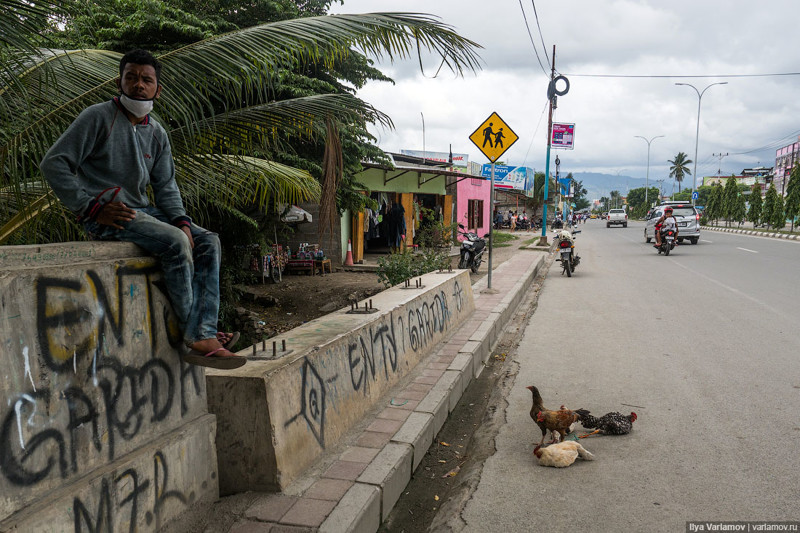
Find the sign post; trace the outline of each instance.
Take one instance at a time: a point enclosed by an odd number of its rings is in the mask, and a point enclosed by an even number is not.
[[[503,121],[497,113],[494,112],[468,137],[489,160],[491,164],[490,201],[489,252],[487,282],[487,288],[492,289],[493,230],[494,216],[494,203],[495,193],[494,189],[495,169],[495,163],[505,151],[517,141],[518,137],[508,125]]]

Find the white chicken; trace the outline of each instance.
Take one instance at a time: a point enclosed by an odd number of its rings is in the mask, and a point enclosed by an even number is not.
[[[561,468],[570,466],[579,456],[585,460],[593,460],[594,456],[583,447],[579,442],[570,440],[550,445],[544,448],[537,446],[534,450],[534,454],[538,459],[540,465]]]

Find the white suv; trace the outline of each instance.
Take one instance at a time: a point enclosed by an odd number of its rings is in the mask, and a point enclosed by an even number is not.
[[[664,213],[664,208],[668,206],[673,208],[673,215],[676,220],[678,228],[678,241],[682,243],[684,239],[690,240],[691,244],[697,244],[700,235],[699,212],[689,203],[685,203],[669,202],[658,206],[652,209],[647,215],[645,219],[646,223],[644,231],[645,242],[649,243],[655,236],[654,228],[656,223]]]

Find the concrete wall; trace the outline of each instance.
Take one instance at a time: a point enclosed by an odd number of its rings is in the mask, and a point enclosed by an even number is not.
[[[218,428],[217,439],[221,493],[226,494],[254,490],[281,490],[313,463],[327,447],[332,446],[404,376],[442,339],[475,310],[468,271],[450,273],[431,273],[422,277],[425,287],[421,289],[392,288],[373,297],[373,304],[380,312],[367,315],[347,314],[347,308],[312,321],[269,341],[267,356],[272,352],[271,341],[286,342],[291,353],[277,360],[252,360],[239,369],[225,372],[211,370],[207,372],[209,410],[217,416]],[[239,351],[241,355],[253,356],[253,347]],[[257,356],[264,355],[258,346]]]
[[[133,245],[120,243],[71,243],[67,244],[0,248],[0,366],[3,376],[0,387],[0,530],[41,531],[153,531],[181,514],[191,503],[216,498],[218,493],[213,418],[207,414],[203,370],[183,363],[176,348],[181,342],[158,264]]]

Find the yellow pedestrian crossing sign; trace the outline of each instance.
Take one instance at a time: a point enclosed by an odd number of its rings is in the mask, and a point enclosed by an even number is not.
[[[500,117],[495,111],[468,137],[492,163],[496,162],[508,148],[509,148],[518,140],[518,136],[511,129]]]

